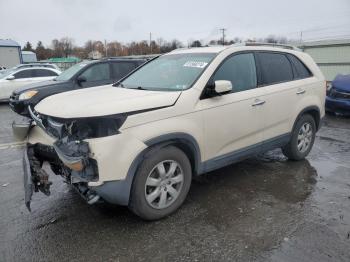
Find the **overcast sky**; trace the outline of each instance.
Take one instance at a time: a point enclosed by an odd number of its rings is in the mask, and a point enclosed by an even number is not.
[[[13,39],[23,45],[27,40],[35,44],[40,40],[46,45],[50,44],[52,39],[67,36],[75,39],[75,44],[81,45],[90,39],[127,42],[135,40],[148,40],[150,31],[154,39],[161,37],[167,40],[178,39],[186,45],[189,40],[199,39],[206,42],[212,39],[220,39],[220,28],[226,28],[227,39],[237,36],[245,38],[254,37],[262,37],[272,34],[298,39],[302,30],[304,40],[310,40],[326,38],[350,38],[350,0],[263,0],[175,0],[171,1],[165,0],[129,0],[125,1],[105,0],[0,0],[0,39]]]

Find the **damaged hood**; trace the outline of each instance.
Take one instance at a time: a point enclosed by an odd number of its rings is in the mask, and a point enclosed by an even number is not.
[[[48,97],[41,101],[35,108],[38,113],[59,118],[79,118],[105,116],[138,111],[149,110],[157,108],[173,106],[182,92],[151,91],[116,87],[109,85],[83,89],[62,93]]]

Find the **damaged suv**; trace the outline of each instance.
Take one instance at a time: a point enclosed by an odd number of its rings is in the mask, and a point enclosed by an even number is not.
[[[33,120],[14,131],[28,136],[24,157],[25,179],[25,200],[29,209],[33,191],[41,191],[48,195],[51,183],[47,172],[42,168],[44,162],[49,163],[54,174],[60,175],[77,189],[90,205],[103,200],[111,203],[128,206],[134,213],[147,220],[159,219],[172,213],[183,203],[189,190],[193,176],[202,174],[269,150],[280,147],[289,159],[300,160],[306,157],[311,150],[321,119],[324,115],[325,87],[324,77],[310,56],[288,46],[278,47],[255,43],[220,47],[210,47],[176,50],[150,61],[122,80],[112,85],[68,92],[51,96],[43,100],[29,112]]]

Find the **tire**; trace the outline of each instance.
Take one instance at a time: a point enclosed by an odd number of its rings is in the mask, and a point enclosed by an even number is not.
[[[311,150],[314,143],[316,131],[316,126],[314,118],[310,114],[305,114],[300,117],[296,123],[294,129],[293,129],[291,138],[288,144],[281,149],[283,153],[288,159],[297,161],[304,159],[308,155]]]
[[[131,191],[131,197],[129,205],[130,210],[140,217],[146,220],[155,220],[160,219],[169,215],[176,211],[183,203],[188,193],[191,184],[192,176],[192,170],[190,162],[185,153],[179,149],[173,146],[168,146],[154,151],[145,158],[139,167],[135,175]]]

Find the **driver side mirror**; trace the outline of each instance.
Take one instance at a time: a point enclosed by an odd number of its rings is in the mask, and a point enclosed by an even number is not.
[[[8,80],[14,80],[15,78],[16,77],[12,75],[10,76],[9,76],[5,79]]]
[[[77,78],[77,82],[80,87],[82,83],[87,81],[86,77],[82,76],[80,76]]]
[[[206,87],[205,92],[205,96],[208,97],[215,97],[222,94],[231,92],[232,90],[232,85],[231,81],[223,80],[218,80],[214,81],[210,80]]]
[[[214,82],[214,89],[216,93],[220,94],[227,93],[232,91],[232,85],[231,81],[223,80],[218,80]]]

